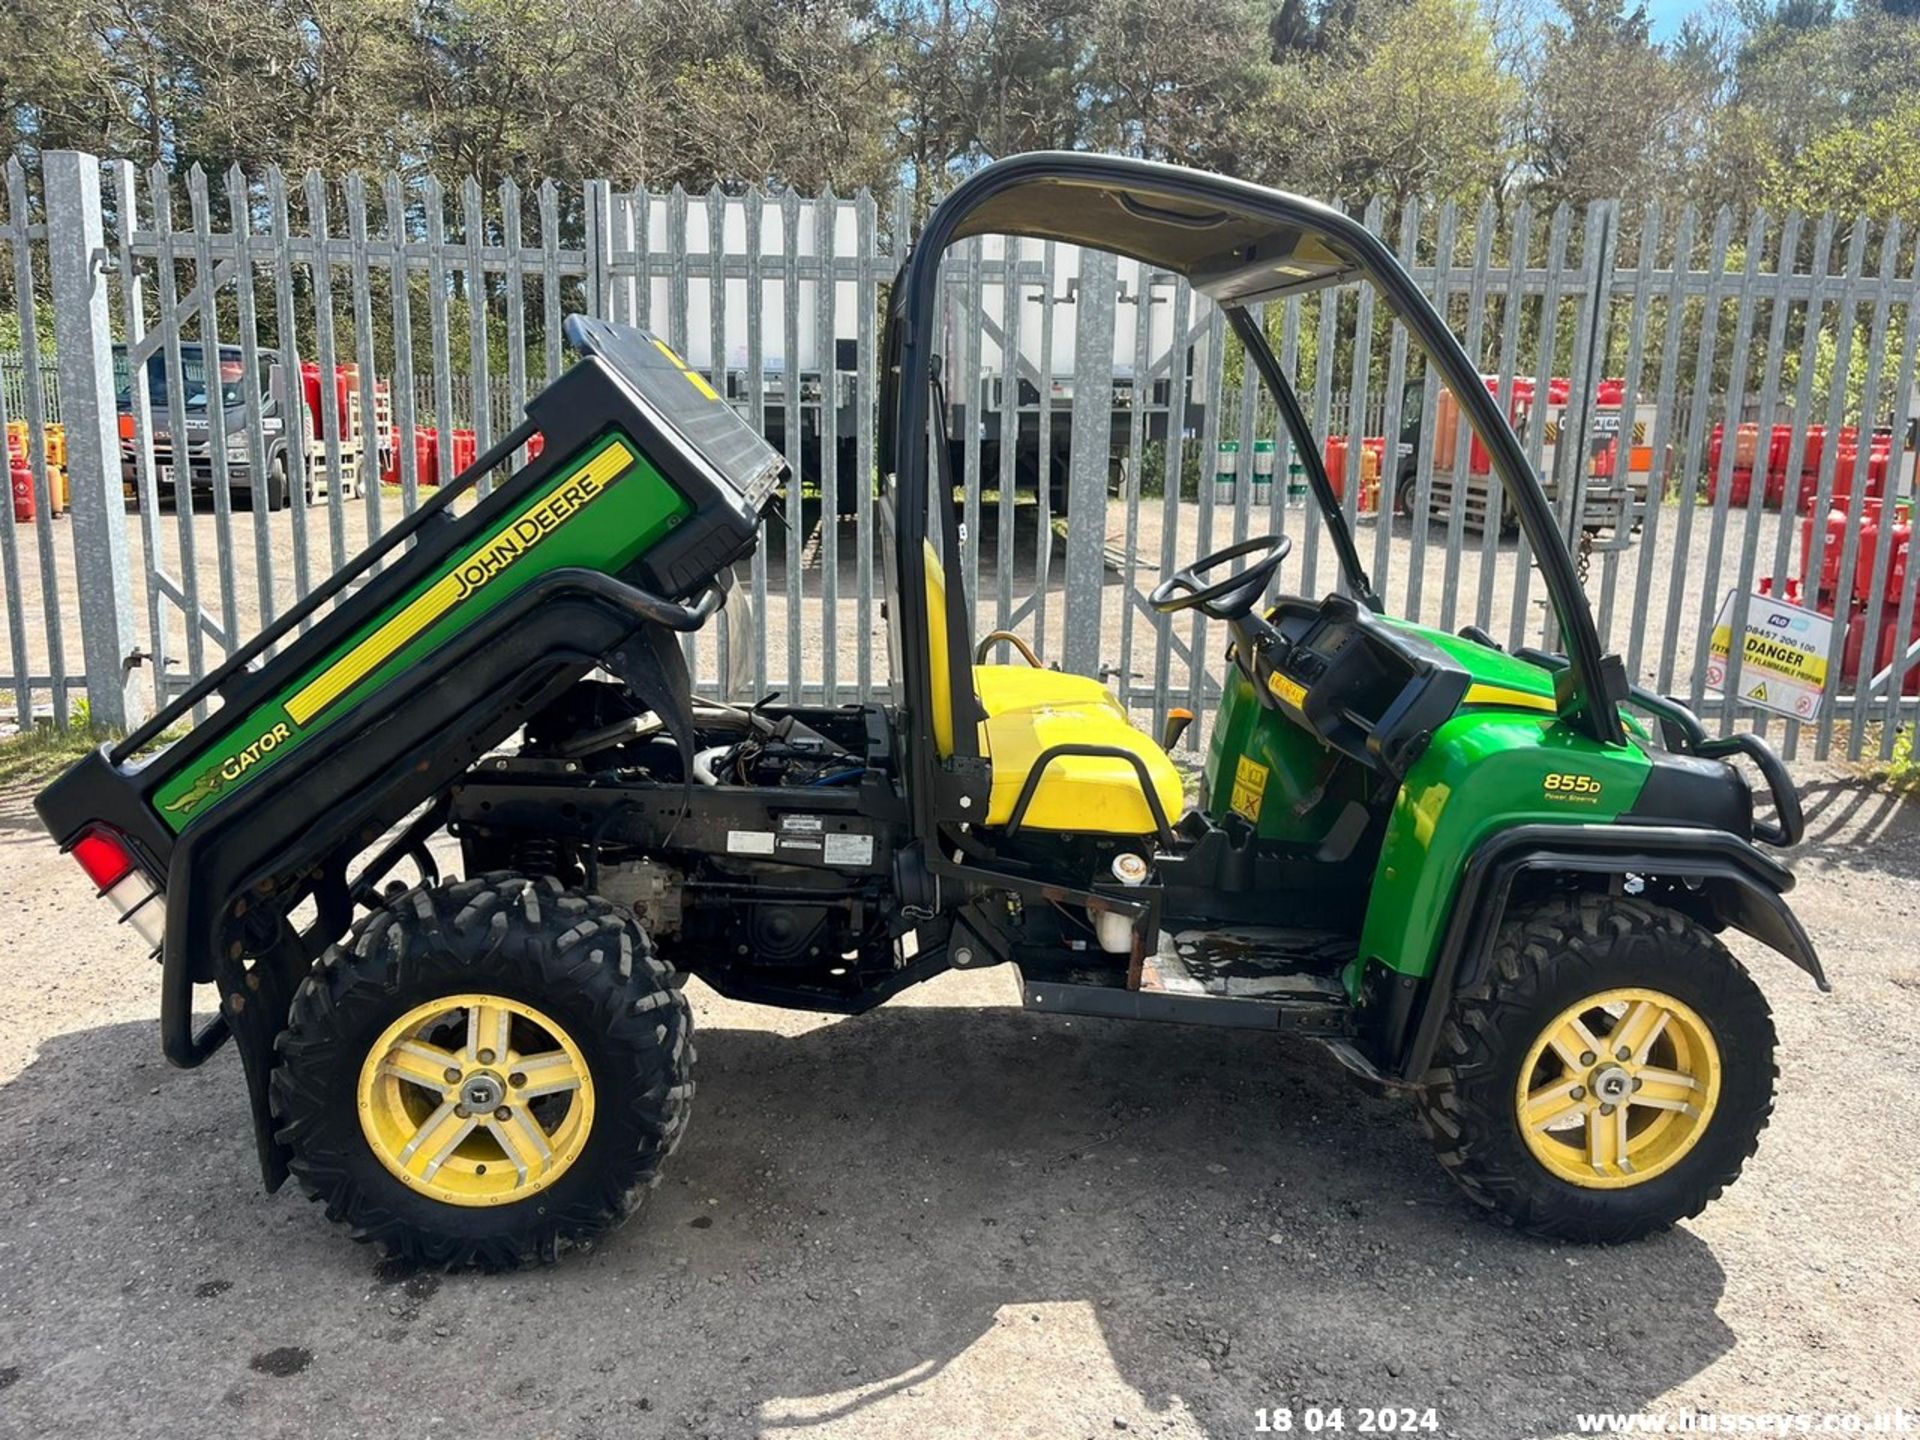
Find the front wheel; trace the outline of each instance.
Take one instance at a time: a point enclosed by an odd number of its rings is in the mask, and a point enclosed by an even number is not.
[[[275,1121],[295,1178],[355,1236],[411,1263],[505,1268],[591,1241],[633,1213],[684,1130],[692,1089],[691,1009],[631,913],[597,897],[565,892],[556,881],[499,875],[414,890],[374,912],[324,958],[296,993],[271,1084]]]
[[[270,461],[265,483],[265,507],[270,512],[281,512],[290,506],[290,485],[286,457],[277,455]]]
[[[1775,1034],[1768,1006],[1748,973],[1711,933],[1679,913],[1634,899],[1586,895],[1553,900],[1515,914],[1501,927],[1485,975],[1454,998],[1421,1102],[1422,1116],[1444,1167],[1473,1199],[1530,1233],[1585,1243],[1632,1240],[1697,1214],[1736,1179],[1772,1109]]]

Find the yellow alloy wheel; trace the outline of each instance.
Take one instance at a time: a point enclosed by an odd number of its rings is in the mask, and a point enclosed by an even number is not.
[[[419,1194],[452,1205],[483,1206],[515,1202],[554,1184],[577,1159],[592,1129],[595,1090],[583,1055],[563,1029],[535,1007],[505,997],[477,993],[446,996],[412,1008],[386,1029],[364,1058],[357,1087],[360,1127],[375,1155],[390,1172]]]
[[[1645,988],[1617,988],[1598,993],[1563,1010],[1542,1030],[1521,1067],[1515,1098],[1517,1124],[1530,1152],[1556,1177],[1583,1188],[1617,1189],[1642,1184],[1671,1169],[1692,1149],[1709,1126],[1720,1096],[1722,1073],[1720,1052],[1708,1027],[1694,1010],[1671,996]]]

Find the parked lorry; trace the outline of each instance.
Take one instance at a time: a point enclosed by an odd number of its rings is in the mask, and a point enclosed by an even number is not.
[[[1630,427],[1623,413],[1625,381],[1611,377],[1597,383],[1589,421],[1581,528],[1588,532],[1610,530],[1623,536],[1637,526],[1646,506],[1657,461],[1649,441],[1657,408],[1651,404],[1637,404]],[[1492,502],[1489,453],[1477,437],[1462,446],[1460,404],[1450,390],[1440,391],[1433,437],[1429,511],[1434,519],[1450,520],[1458,493],[1465,528],[1481,532],[1487,525]],[[1549,498],[1560,504],[1558,455],[1572,393],[1571,381],[1553,376],[1547,385],[1539,467]],[[1396,505],[1402,514],[1413,513],[1423,421],[1421,384],[1407,387]],[[1522,437],[1529,435],[1539,397],[1534,378],[1517,375],[1503,388],[1500,376],[1482,376],[1491,394],[1505,397],[1508,421]],[[1519,519],[1511,496],[1501,495],[1498,523],[1502,535],[1517,532]]]
[[[299,366],[304,425],[288,428],[289,371],[278,350],[258,350],[258,437],[251,428],[254,411],[243,352],[238,346],[220,346],[216,367],[209,367],[200,343],[179,345],[180,395],[174,396],[165,351],[156,351],[144,361],[150,427],[147,432],[157,488],[163,496],[173,495],[177,485],[177,429],[184,423],[184,446],[190,486],[195,492],[211,492],[216,476],[212,415],[217,394],[229,492],[251,504],[263,488],[268,510],[284,510],[291,500],[293,474],[305,474],[305,499],[311,504],[336,492],[346,499],[361,495],[369,474],[380,475],[394,446],[389,386],[383,381],[375,384],[375,444],[365,432],[358,366],[335,366],[331,386],[323,384],[322,367],[309,361]],[[142,437],[136,424],[132,369],[125,346],[115,346],[123,478],[137,493]],[[330,390],[336,411],[337,466],[328,454],[323,391]],[[264,464],[264,480],[256,483],[256,461]]]
[[[953,474],[964,478],[970,449],[977,446],[982,485],[1000,486],[1006,446],[1016,493],[1033,497],[1045,475],[1052,511],[1065,514],[1075,388],[1093,374],[1110,383],[1107,444],[1110,459],[1127,454],[1136,407],[1141,411],[1146,441],[1166,441],[1175,385],[1181,389],[1183,430],[1196,446],[1205,426],[1205,394],[1189,378],[1207,373],[1209,333],[1201,300],[1188,311],[1185,335],[1175,336],[1174,277],[1125,256],[1115,261],[1119,300],[1108,349],[1083,367],[1078,349],[1082,254],[1074,247],[1047,248],[1035,241],[1016,248],[1004,237],[981,236],[982,279],[974,302],[966,268],[957,260],[946,273],[946,316],[955,336],[945,380]],[[857,205],[843,200],[824,216],[819,201],[805,200],[794,211],[795,300],[791,322],[777,282],[784,280],[787,251],[779,207],[762,208],[758,234],[763,276],[769,284],[755,333],[752,313],[736,288],[716,314],[711,280],[697,271],[680,276],[653,269],[644,285],[622,270],[612,278],[614,316],[646,316],[659,326],[684,303],[684,323],[669,338],[689,362],[790,461],[809,490],[823,482],[831,442],[840,513],[852,514],[857,490],[859,287],[847,268],[823,303],[812,271],[830,234],[835,263],[844,267],[861,251]],[[679,212],[669,196],[648,201],[645,249],[657,258],[682,245],[688,253],[752,253],[746,197],[727,197],[716,214],[705,197],[688,197]],[[1017,312],[1009,335],[1004,285],[1008,262],[1016,267]],[[797,416],[798,433],[789,444],[789,410]],[[1010,338],[1015,385],[1007,385]],[[1143,348],[1148,369],[1136,375]]]

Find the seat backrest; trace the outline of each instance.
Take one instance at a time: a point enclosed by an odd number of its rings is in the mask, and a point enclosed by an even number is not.
[[[932,703],[932,729],[938,757],[951,758],[955,748],[955,719],[949,661],[946,578],[944,566],[931,540],[922,539],[924,601],[927,615],[926,652]],[[883,494],[878,505],[884,580],[887,595],[898,597],[902,578],[897,572],[895,514],[891,495]],[[900,624],[900,606],[896,603],[885,607],[892,693],[896,703],[905,703],[903,651],[907,639]]]
[[[947,622],[947,591],[944,567],[930,540],[923,539],[923,552],[927,622],[927,663],[929,667],[933,730],[936,752],[942,758],[952,757],[955,747],[955,720],[950,669],[950,655]]]

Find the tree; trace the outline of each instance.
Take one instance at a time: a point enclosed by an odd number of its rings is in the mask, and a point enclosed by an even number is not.
[[[177,167],[396,172],[446,181],[602,177],[652,185],[910,188],[918,211],[989,158],[1036,148],[1096,148],[1186,163],[1351,199],[1381,193],[1395,199],[1687,200],[1743,215],[1760,202],[1906,207],[1912,112],[1920,90],[1920,0],[1738,0],[1659,42],[1639,0],[1561,0],[1543,21],[1528,0],[1130,0],[61,0],[0,0],[0,101],[15,155],[61,146]]]
[[[1335,195],[1361,197],[1382,193],[1399,202],[1415,197],[1476,199],[1489,191],[1504,171],[1506,136],[1519,95],[1513,80],[1499,69],[1490,30],[1473,0],[1363,0],[1345,37],[1321,51],[1276,68],[1269,101],[1270,127],[1254,167],[1262,177]]]
[[[81,0],[72,7],[13,3],[0,7],[0,43],[10,60],[0,73],[0,89],[20,145],[26,149],[81,148],[122,155],[147,163],[172,159],[175,135],[192,125],[196,107],[191,76],[169,39],[178,8],[174,0]]]
[[[1527,160],[1535,191],[1545,200],[1579,203],[1610,197],[1637,199],[1673,191],[1690,166],[1700,137],[1700,122],[1711,101],[1718,78],[1700,57],[1704,44],[1696,31],[1672,51],[1653,40],[1645,4],[1628,8],[1624,0],[1560,0],[1563,20],[1548,25],[1528,78],[1529,106],[1524,129]]]
[[[176,135],[173,159],[180,164],[200,162],[216,174],[236,163],[254,174],[273,162],[297,173],[313,167],[335,176],[351,168],[380,168],[408,151],[415,136],[406,111],[412,53],[409,5],[403,0],[202,0],[179,7],[170,27],[171,45],[193,87],[192,123]]]
[[[1767,177],[1761,203],[1779,212],[1795,208],[1815,213],[1831,209],[1843,216],[1900,217],[1910,222],[1920,221],[1920,96],[1902,109],[1860,126],[1846,121],[1821,135],[1798,154],[1775,163]]]

